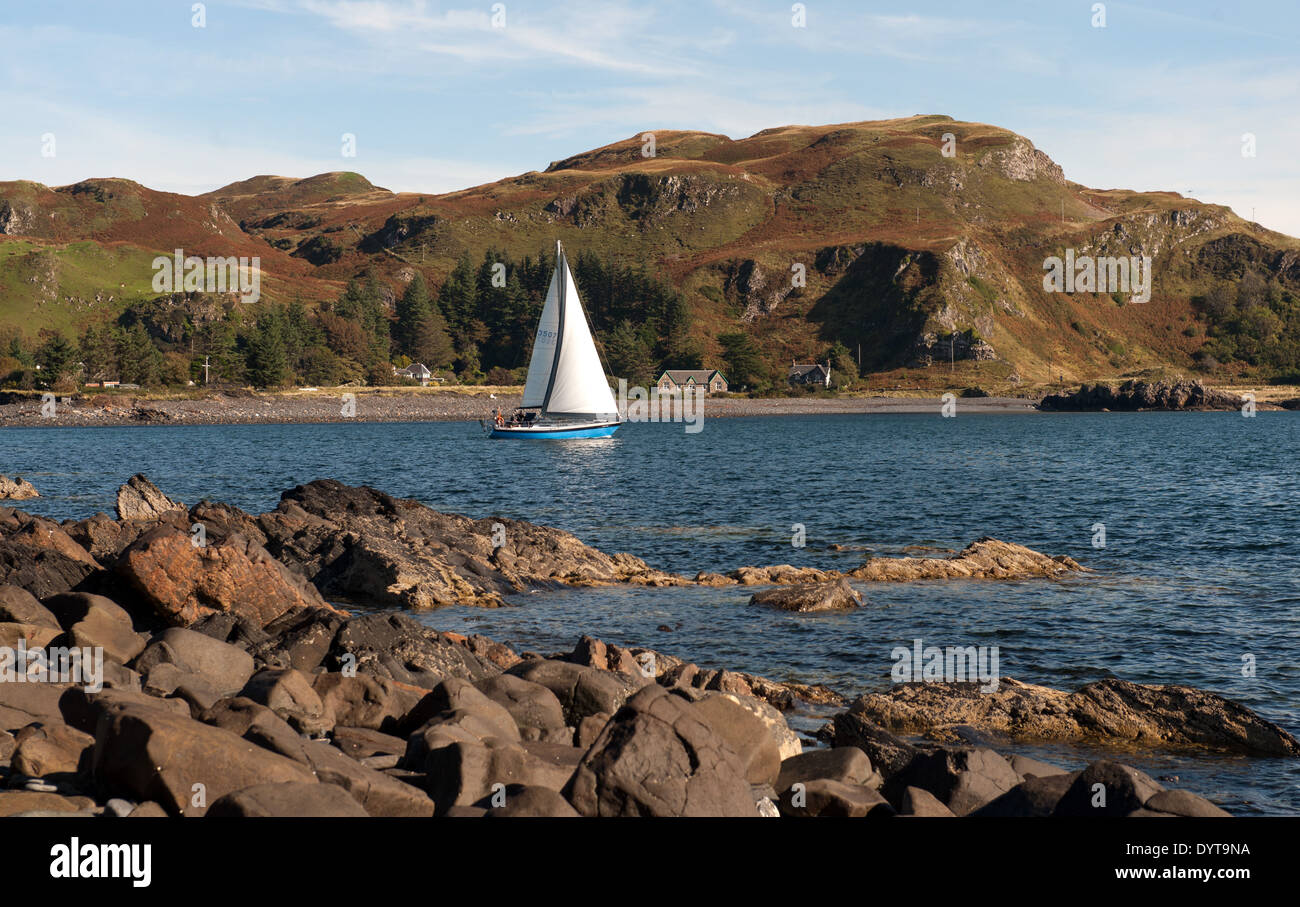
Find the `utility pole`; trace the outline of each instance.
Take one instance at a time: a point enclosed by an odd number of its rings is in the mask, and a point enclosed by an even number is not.
[[[204,369],[205,378],[204,382],[205,386],[209,384],[209,356],[205,355]]]
[[[950,374],[955,373],[955,330],[950,336]]]

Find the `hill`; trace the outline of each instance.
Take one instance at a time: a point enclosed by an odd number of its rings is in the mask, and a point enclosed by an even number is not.
[[[957,366],[988,381],[1084,380],[1165,369],[1281,373],[1300,367],[1288,350],[1300,344],[1300,241],[1246,222],[1227,209],[1171,193],[1088,188],[1074,183],[1028,139],[996,127],[934,115],[897,120],[774,128],[740,140],[703,132],[661,131],[625,139],[498,182],[441,195],[389,192],[350,172],[298,179],[261,175],[194,198],[155,191],[124,180],[99,179],[54,189],[30,182],[0,183],[0,322],[72,330],[133,299],[147,298],[152,255],[183,247],[188,255],[261,255],[266,302],[329,299],[350,279],[368,273],[386,285],[389,305],[417,271],[437,290],[460,263],[504,254],[517,263],[562,240],[569,251],[599,258],[611,276],[642,269],[679,292],[703,359],[719,362],[727,335],[746,334],[774,372],[782,361],[824,356],[832,344],[861,357],[863,373]],[[1069,249],[1077,256],[1151,257],[1151,300],[1135,305],[1131,293],[1048,293],[1043,289],[1044,261]]]

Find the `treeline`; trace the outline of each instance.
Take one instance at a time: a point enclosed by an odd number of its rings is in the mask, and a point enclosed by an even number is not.
[[[1236,362],[1262,368],[1280,379],[1300,380],[1300,297],[1271,276],[1250,268],[1236,283],[1221,282],[1198,301],[1207,325],[1207,340],[1197,355],[1200,365],[1208,370]]]
[[[338,298],[313,310],[299,302],[248,306],[191,293],[133,303],[114,321],[86,327],[75,339],[47,329],[33,340],[12,327],[0,331],[0,382],[12,387],[43,388],[107,380],[149,386],[201,383],[209,383],[277,387],[290,385],[395,384],[393,368],[420,361],[433,371],[465,383],[519,384],[526,373],[535,329],[555,265],[554,256],[545,252],[516,261],[505,252],[490,249],[477,264],[465,254],[435,294],[418,271],[398,294],[374,274],[350,281]],[[698,368],[704,366],[700,344],[693,336],[690,314],[678,291],[640,267],[609,261],[587,252],[569,261],[611,373],[648,385],[662,368]]]

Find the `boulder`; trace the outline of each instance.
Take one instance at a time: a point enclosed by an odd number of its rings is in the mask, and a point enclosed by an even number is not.
[[[209,805],[224,795],[254,785],[291,781],[315,784],[313,773],[297,762],[257,746],[225,730],[182,717],[157,707],[131,703],[106,704],[99,712],[93,761],[94,778],[102,788],[116,795],[159,802],[171,815],[204,815]]]
[[[301,733],[312,735],[323,734],[333,727],[333,718],[326,714],[325,707],[307,675],[294,669],[265,669],[254,674],[240,691],[240,695],[267,707]]]
[[[600,712],[583,718],[574,732],[574,744],[578,747],[585,750],[595,741],[600,732],[612,717],[609,713]]]
[[[1078,776],[1078,772],[1029,776],[1022,782],[974,811],[972,815],[984,817],[1044,817],[1052,815],[1057,805]]]
[[[788,790],[793,783],[825,779],[851,784],[879,788],[883,781],[874,770],[870,760],[862,750],[854,746],[818,748],[784,759],[781,763],[775,788],[779,793]]]
[[[250,653],[270,667],[294,668],[307,673],[316,672],[328,656],[338,632],[346,619],[340,613],[313,608],[301,611],[291,611],[276,619],[263,628],[266,638],[250,647]]]
[[[861,595],[851,587],[848,580],[841,578],[818,583],[804,583],[761,590],[750,597],[749,604],[760,605],[783,611],[800,613],[817,612],[840,612],[854,610],[862,606]]]
[[[335,672],[313,674],[310,683],[322,702],[325,714],[336,725],[397,732],[403,723],[403,717],[419,703],[418,693],[401,688],[391,680],[360,674],[350,676]]]
[[[1231,814],[1204,798],[1190,792],[1181,790],[1166,790],[1155,794],[1147,800],[1145,808],[1177,816],[1204,818],[1215,817],[1231,817]]]
[[[0,818],[35,813],[81,813],[94,809],[95,803],[90,798],[82,796],[64,796],[54,793],[26,791],[0,790]]]
[[[15,732],[34,722],[47,723],[58,723],[64,721],[60,706],[60,697],[71,688],[71,684],[36,682],[20,682],[0,681],[0,730]]]
[[[95,611],[73,626],[66,635],[71,646],[82,648],[102,648],[105,659],[124,665],[141,653],[147,644],[148,636],[134,631],[130,624],[116,621],[102,612]]]
[[[557,697],[563,709],[565,724],[576,727],[584,717],[602,712],[614,714],[641,685],[619,674],[557,660],[532,659],[521,663],[509,669],[506,673],[547,688]]]
[[[400,758],[406,752],[407,742],[402,738],[364,727],[335,726],[332,736],[332,743],[346,755],[359,761],[376,756],[395,756]]]
[[[242,649],[189,629],[174,627],[163,630],[153,638],[136,660],[135,669],[145,675],[156,665],[169,664],[189,673],[198,675],[222,695],[233,695],[243,688],[253,674],[254,666],[252,657]]]
[[[738,757],[746,780],[751,785],[771,785],[776,782],[782,763],[780,750],[766,723],[755,712],[742,704],[740,698],[730,694],[712,693],[704,696],[694,703],[694,713],[705,721]]]
[[[895,812],[893,808],[877,790],[868,787],[829,779],[817,779],[806,782],[797,782],[781,794],[779,808],[781,815],[791,817],[833,817],[845,818],[893,816]]]
[[[643,687],[618,710],[586,752],[564,793],[582,815],[715,816],[757,816],[756,808],[739,759],[686,700],[654,685]]]
[[[917,748],[879,727],[859,712],[851,710],[833,716],[833,746],[837,748],[853,746],[863,751],[869,758],[872,765],[885,780],[906,767],[920,752]]]
[[[1165,789],[1140,770],[1107,760],[1091,763],[1076,777],[1057,803],[1052,815],[1072,817],[1122,816],[1144,807],[1149,800]]]
[[[163,524],[144,533],[121,554],[114,568],[120,580],[128,585],[164,622],[184,627],[213,612],[230,612],[246,617],[260,628],[292,610],[307,608],[332,609],[309,582],[272,557],[260,544],[237,534],[197,548],[188,533]]]
[[[1021,782],[1009,763],[994,751],[984,748],[960,747],[922,754],[913,759],[906,768],[886,780],[884,791],[890,801],[900,803],[903,790],[909,786],[919,787],[932,793],[958,816],[966,815],[1000,796]]]
[[[19,500],[35,498],[40,496],[38,491],[32,484],[21,477],[10,478],[4,475],[0,475],[0,499]]]
[[[207,815],[215,817],[284,817],[317,818],[333,817],[356,818],[368,816],[366,810],[343,788],[330,784],[294,782],[272,782],[252,785],[224,795],[217,799],[207,811]]]
[[[102,570],[101,565],[54,521],[0,506],[0,584],[17,585],[40,599],[74,588]]]
[[[543,787],[557,791],[562,789],[572,773],[568,767],[556,765],[531,754],[518,744],[490,738],[482,743],[456,742],[433,750],[427,755],[424,765],[427,781],[427,789],[442,814],[452,806],[471,806],[494,792],[494,785],[502,785],[504,789],[514,784]]]
[[[1024,778],[1043,777],[1068,774],[1066,769],[1019,754],[1014,754],[1009,757],[1009,761],[1013,769]]]
[[[15,748],[11,761],[12,772],[37,778],[49,778],[53,776],[65,776],[64,780],[71,780],[78,772],[89,768],[89,753],[95,742],[93,737],[62,722],[33,723],[15,734]]]
[[[403,614],[388,613],[359,616],[346,621],[338,632],[325,663],[331,672],[351,666],[358,672],[431,690],[445,678],[453,677],[475,681],[500,673],[500,668],[436,631]]]
[[[926,790],[920,788],[908,786],[904,790],[901,796],[899,815],[911,817],[955,817],[954,813],[946,806]]]
[[[116,509],[119,521],[152,521],[160,519],[172,512],[184,512],[184,505],[170,499],[142,474],[135,474],[117,492]]]
[[[441,682],[429,692],[403,720],[403,724],[423,726],[429,723],[437,724],[449,720],[454,716],[471,715],[489,729],[488,735],[507,741],[517,742],[521,739],[518,726],[510,712],[503,706],[489,698],[469,682],[453,677]]]
[[[0,585],[0,624],[11,623],[43,627],[57,631],[62,628],[53,612],[44,606],[31,593],[17,585]]]
[[[507,786],[499,795],[490,795],[476,805],[485,809],[483,815],[488,817],[539,818],[580,817],[579,813],[557,792],[545,787],[512,784]],[[501,806],[492,806],[496,802],[501,802]]]
[[[548,687],[505,673],[477,681],[475,686],[489,699],[503,707],[513,718],[522,735],[538,740],[565,737],[572,740],[572,732],[566,725],[564,714],[560,701]]]

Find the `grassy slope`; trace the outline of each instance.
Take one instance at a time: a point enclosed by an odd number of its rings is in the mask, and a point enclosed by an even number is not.
[[[709,349],[715,335],[743,323],[774,359],[809,357],[834,340],[899,357],[915,333],[973,329],[994,346],[1002,362],[963,366],[986,378],[1077,379],[1187,365],[1203,339],[1190,302],[1212,282],[1194,254],[1208,240],[1241,233],[1273,249],[1300,249],[1298,241],[1245,223],[1227,211],[1173,194],[1094,190],[1071,183],[1024,139],[996,127],[925,115],[901,120],[770,129],[737,141],[709,133],[657,131],[655,158],[646,159],[638,136],[553,163],[548,169],[445,195],[393,194],[350,172],[303,178],[258,176],[196,198],[159,193],[122,180],[98,180],[54,190],[32,183],[0,183],[0,202],[27,212],[28,237],[0,242],[0,320],[69,327],[113,305],[93,298],[147,291],[151,251],[182,247],[192,254],[259,254],[265,271],[264,296],[318,299],[335,293],[340,282],[373,265],[398,282],[419,267],[436,285],[465,250],[475,259],[494,246],[522,257],[562,239],[571,250],[588,250],[655,269],[685,290]],[[1146,251],[1156,257],[1156,292],[1149,304],[1120,306],[1105,295],[1051,296],[1041,290],[1042,260],[1070,246],[1097,254]],[[780,293],[795,262],[807,268],[807,287],[791,296]],[[735,278],[741,266],[758,268],[766,283],[746,295]],[[956,136],[957,158],[940,154],[946,132]],[[864,246],[875,251],[850,265]]]

